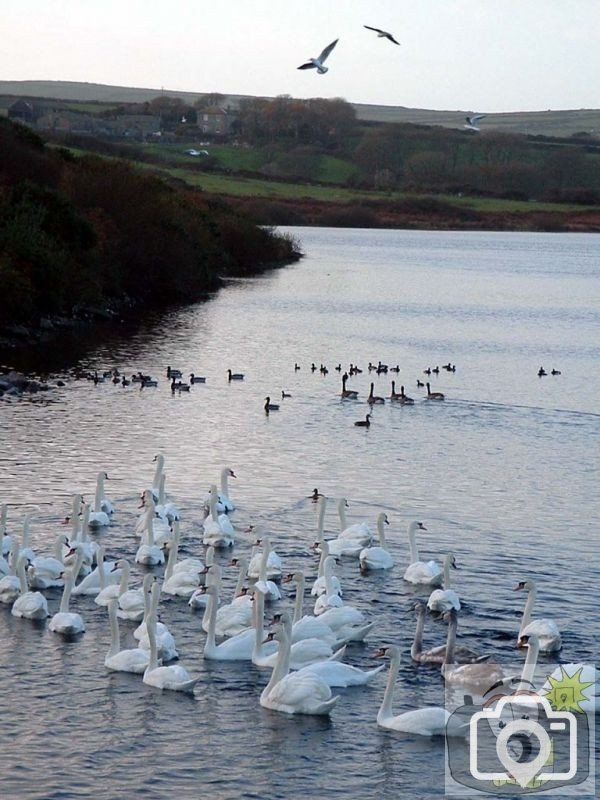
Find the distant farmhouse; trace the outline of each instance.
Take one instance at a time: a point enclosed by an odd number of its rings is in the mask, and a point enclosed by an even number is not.
[[[232,133],[237,121],[237,114],[233,112],[229,109],[216,106],[210,106],[198,110],[197,115],[197,126],[203,134],[227,137]]]

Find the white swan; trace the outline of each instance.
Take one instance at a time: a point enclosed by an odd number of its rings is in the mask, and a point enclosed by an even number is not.
[[[233,636],[252,626],[254,616],[252,599],[250,595],[242,593],[242,587],[245,576],[243,564],[239,571],[238,578],[231,603],[220,606],[217,611],[215,630],[217,636]],[[218,569],[214,574],[214,579],[212,583],[220,592],[221,584],[221,574]]]
[[[188,570],[184,569],[181,562],[181,569],[176,571],[179,542],[179,522],[174,520],[173,527],[173,539],[170,545],[168,557],[162,587],[162,591],[166,594],[188,598],[199,588],[199,574],[204,571],[204,564],[198,562],[203,565],[200,570],[191,563]]]
[[[315,602],[313,613],[315,616],[319,616],[329,609],[334,608],[338,608],[344,605],[344,601],[334,590],[332,582],[333,570],[337,562],[333,556],[329,556],[325,559],[324,566],[324,574],[326,586],[326,591],[318,596]]]
[[[32,589],[47,589],[53,587],[62,587],[64,583],[62,575],[65,569],[63,561],[63,549],[68,543],[68,537],[64,534],[59,534],[55,540],[54,553],[53,557],[48,557],[38,556],[28,565],[27,574],[29,584]]]
[[[217,607],[217,587],[213,585],[205,585],[204,590],[209,596],[207,608],[209,617],[207,636],[204,647],[204,658],[210,660],[234,661],[251,660],[254,646],[255,631],[252,627],[245,630],[217,645],[215,637],[215,631]]]
[[[39,591],[28,591],[25,569],[27,557],[21,553],[17,565],[17,573],[20,583],[20,594],[14,602],[11,609],[11,614],[16,617],[31,619],[45,619],[49,616],[47,602],[46,598]]]
[[[89,534],[89,522],[91,511],[90,504],[80,503],[77,513],[72,515],[72,533],[70,541],[71,551],[62,558],[65,566],[72,567],[81,552],[82,558],[80,561],[81,566],[78,577],[84,577],[90,573],[92,569],[92,565],[98,561],[98,555],[99,543],[90,541]],[[77,502],[74,498],[73,505],[74,512],[77,506]],[[79,524],[79,514],[81,511],[81,519]]]
[[[143,492],[142,493],[142,498],[147,490],[149,492],[155,502],[158,502],[160,489],[160,480],[164,466],[165,457],[161,454],[154,455],[153,461],[156,465],[151,487]]]
[[[85,632],[85,624],[83,619],[80,614],[69,611],[69,601],[75,582],[75,575],[78,571],[77,564],[73,570],[66,570],[64,574],[64,587],[59,610],[51,619],[49,625],[50,630],[56,633],[67,636],[73,636]]]
[[[117,613],[117,599],[113,597],[107,602],[109,620],[111,635],[111,641],[110,646],[104,661],[105,667],[111,671],[128,672],[138,674],[143,673],[148,665],[150,656],[149,652],[140,648],[120,649],[120,637]]]
[[[361,544],[364,548],[368,546],[372,543],[373,538],[371,530],[366,522],[364,522],[348,525],[347,522],[345,510],[348,506],[346,498],[341,498],[338,503],[338,513],[340,518],[341,530],[337,538],[340,539],[350,539]]]
[[[450,588],[450,567],[457,569],[455,555],[451,552],[446,555],[444,562],[443,585],[444,589],[435,589],[431,594],[427,603],[428,610],[442,613],[451,609],[460,610],[461,606],[460,600],[458,594],[454,590]]]
[[[427,530],[421,522],[413,521],[408,525],[408,533],[411,557],[411,562],[406,570],[404,574],[404,580],[413,584],[440,585],[443,577],[442,571],[439,565],[434,561],[424,562],[419,560],[419,554],[416,543],[416,530]]]
[[[335,652],[332,646],[323,639],[315,638],[306,638],[291,644],[290,655],[290,669],[297,670],[318,661],[334,658],[342,658],[344,647],[339,653]],[[252,656],[253,663],[260,667],[274,668],[277,658],[277,650],[265,651],[265,646],[270,644],[273,640],[270,635],[265,642],[264,635],[264,596],[258,590],[254,595],[254,607],[255,617],[254,621],[255,641]],[[288,614],[274,616],[274,621],[281,621],[288,626],[287,634],[289,639],[291,633],[292,621]]]
[[[21,590],[21,585],[19,577],[16,573],[19,554],[19,545],[15,537],[11,541],[11,548],[9,562],[11,572],[0,579],[0,603],[8,605],[13,603],[19,595]]]
[[[208,596],[203,591],[203,586],[199,586],[190,597],[188,603],[190,607],[195,609],[206,608],[208,601]],[[206,551],[205,558],[205,567],[204,574],[206,575],[214,564],[215,548],[211,546],[209,546]],[[202,578],[200,578],[200,582],[202,582]]]
[[[326,559],[330,554],[327,540],[322,540],[320,547],[321,552],[319,561],[317,577],[313,583],[311,590],[311,595],[317,597],[327,592],[327,583],[324,569]],[[330,586],[330,591],[342,597],[343,593],[341,582],[336,575],[331,575]]]
[[[326,682],[317,675],[303,670],[289,674],[290,654],[290,643],[283,624],[279,623],[275,626],[274,638],[279,642],[278,656],[269,681],[260,696],[260,705],[266,708],[290,714],[301,714],[328,715],[338,700],[338,696],[333,696],[330,688]]]
[[[145,605],[146,605],[144,584],[140,587],[133,589],[128,588],[130,570],[128,560],[122,559],[116,563],[122,570],[122,578],[118,598],[118,607],[117,614],[119,618],[137,622],[141,621],[145,614]]]
[[[135,528],[135,534],[143,539],[150,523],[152,524],[152,528],[154,543],[157,547],[162,547],[166,544],[170,544],[172,540],[172,530],[171,525],[167,519],[159,516],[156,511],[156,505],[150,490],[145,491],[142,504],[143,511],[139,518]]]
[[[504,679],[504,672],[500,666],[492,662],[470,663],[457,666],[455,658],[455,647],[458,613],[453,609],[444,614],[444,619],[448,619],[448,635],[445,658],[441,668],[441,671],[446,683],[473,688],[483,694],[495,683]]]
[[[148,632],[148,619],[153,615],[157,643],[158,657],[164,662],[174,660],[179,658],[174,638],[167,626],[157,620],[158,606],[160,595],[160,590],[153,590],[156,582],[154,578],[150,580],[145,575],[144,584],[145,615],[143,620],[134,631],[133,635],[138,641],[138,646],[145,651],[150,651],[150,642]]]
[[[282,599],[281,591],[275,582],[267,578],[267,566],[271,548],[270,539],[267,537],[262,537],[262,553],[258,580],[255,584],[254,588],[264,594],[266,602],[276,601]]]
[[[111,571],[115,571],[119,570],[121,575],[119,583],[111,583],[103,587],[96,596],[94,600],[95,604],[102,606],[108,606],[109,601],[115,598],[118,600],[120,596],[126,592],[128,588],[130,573],[129,563],[124,559],[119,559],[114,565]]]
[[[121,569],[115,568],[116,562],[112,561],[104,562],[104,547],[99,547],[97,554],[97,567],[81,581],[73,590],[72,595],[97,595],[106,585],[119,582],[121,578]],[[77,542],[71,550],[77,552],[80,546]]]
[[[464,737],[468,729],[467,725],[464,730],[456,729],[446,726],[450,717],[450,712],[443,707],[435,706],[410,711],[394,716],[392,712],[393,694],[401,659],[399,647],[394,646],[381,647],[375,654],[375,657],[390,657],[390,667],[383,699],[377,715],[377,722],[378,726],[386,729],[429,737],[433,736],[458,735]]]
[[[379,542],[379,546],[373,546],[362,549],[359,555],[359,561],[361,570],[366,571],[374,570],[389,569],[394,566],[394,559],[386,548],[386,541],[385,537],[384,524],[390,524],[386,512],[381,512],[377,518],[377,529]]]
[[[346,605],[338,608],[330,608],[318,617],[332,629],[335,635],[348,641],[363,641],[366,635],[372,628],[374,623],[367,623],[364,614],[358,609],[352,606]]]
[[[143,682],[156,688],[177,691],[191,692],[200,677],[192,678],[186,669],[180,665],[159,666],[156,627],[156,616],[154,611],[147,620],[147,629],[149,641],[149,662],[143,674]],[[152,588],[152,595],[160,593],[160,587],[157,581]]]
[[[560,632],[555,622],[549,619],[542,619],[531,621],[531,614],[536,598],[536,583],[532,580],[519,582],[514,590],[528,590],[528,597],[523,614],[518,637],[518,646],[522,646],[521,641],[524,636],[535,635],[539,642],[540,652],[555,652],[561,649],[562,645],[562,641]]]
[[[210,511],[203,523],[203,543],[206,545],[211,545],[217,548],[224,548],[233,546],[234,542],[234,537],[233,528],[228,520],[228,526],[221,522],[217,512],[217,487],[213,484],[210,490]]]
[[[250,559],[247,569],[248,578],[260,578],[262,559],[262,553],[258,548],[263,544],[265,537],[264,533],[261,527],[256,525],[249,525],[248,532],[252,531],[257,537],[253,549],[253,554]],[[271,546],[269,551],[264,575],[265,579],[275,581],[281,579],[282,569],[282,562],[280,557]]]
[[[29,513],[24,516],[20,550],[20,555],[25,557],[28,561],[33,563],[36,557],[34,550],[29,546],[30,528],[31,521],[35,515],[33,513]]]
[[[163,550],[155,543],[154,532],[154,505],[151,500],[151,508],[147,511],[146,524],[146,540],[140,544],[135,556],[135,562],[149,566],[154,566],[163,564],[165,559]]]
[[[176,505],[171,502],[166,503],[165,487],[166,477],[166,473],[162,472],[160,478],[158,502],[155,507],[155,512],[157,516],[171,524],[176,520],[180,519],[179,511]]]
[[[224,467],[221,471],[220,478],[221,490],[218,496],[217,507],[217,511],[228,513],[235,510],[235,505],[229,496],[228,479],[230,477],[236,478],[234,471],[228,467]]]
[[[417,617],[414,640],[411,647],[411,658],[418,663],[433,664],[443,664],[446,658],[447,644],[437,646],[426,651],[423,651],[422,644],[424,624],[427,611],[425,604],[419,601],[415,605],[415,609]],[[454,652],[454,661],[457,663],[473,663],[485,660],[486,656],[480,657],[471,649],[465,646],[460,645],[455,647]],[[448,629],[448,636],[450,636],[450,623]]]
[[[383,665],[374,669],[365,671],[351,665],[340,662],[341,653],[335,653],[329,648],[329,655],[325,656],[325,643],[320,640],[319,639],[303,640],[291,645],[290,652],[290,669],[299,669],[302,673],[310,672],[318,676],[330,687],[345,687],[363,685],[369,682],[383,669]],[[284,626],[287,641],[291,641],[292,621],[288,613],[274,616],[274,621]],[[301,667],[295,667],[294,663],[310,659],[310,663]],[[319,657],[315,658],[318,652]]]
[[[336,635],[330,626],[323,622],[322,616],[317,618],[311,615],[303,615],[303,608],[305,577],[303,571],[299,570],[293,574],[286,576],[284,583],[292,582],[296,583],[296,596],[294,608],[292,631],[291,638],[292,644],[306,638],[319,638],[332,645],[343,645],[347,640]]]
[[[103,471],[98,473],[97,478],[94,506],[91,511],[88,524],[91,529],[96,529],[108,526],[110,523],[110,516],[114,510],[112,504],[106,499],[104,491],[104,481],[108,479],[107,473]]]

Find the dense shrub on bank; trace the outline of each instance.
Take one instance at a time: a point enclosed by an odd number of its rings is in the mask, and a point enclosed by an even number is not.
[[[291,240],[258,227],[242,213],[215,199],[207,200],[200,193],[171,186],[120,161],[90,156],[74,159],[66,152],[48,150],[37,136],[25,128],[0,119],[0,321],[32,321],[48,315],[70,315],[90,306],[118,306],[128,301],[142,306],[191,301],[217,285],[221,276],[250,274],[268,266],[281,264],[300,256]]]

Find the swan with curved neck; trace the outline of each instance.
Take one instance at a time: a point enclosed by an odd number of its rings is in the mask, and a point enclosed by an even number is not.
[[[444,619],[448,620],[448,634],[445,657],[441,670],[445,681],[454,685],[466,686],[474,688],[484,693],[495,683],[504,679],[504,673],[500,666],[492,662],[474,663],[469,663],[457,666],[455,654],[456,635],[458,622],[458,612],[453,609],[444,614]]]
[[[148,511],[146,519],[146,540],[141,544],[136,553],[135,560],[138,563],[150,566],[160,565],[164,563],[164,553],[160,547],[155,543],[154,532],[154,503],[150,501],[151,507]]]
[[[232,637],[253,626],[254,615],[253,610],[253,604],[249,596],[245,595],[240,597],[244,576],[243,569],[240,569],[232,601],[219,607],[216,612],[215,631],[217,636]],[[221,587],[221,570],[213,567],[208,584],[216,587],[218,593]],[[209,615],[206,620],[206,627],[203,623],[204,629],[208,631]]]
[[[263,707],[290,714],[328,715],[338,700],[337,696],[333,696],[330,688],[324,680],[317,675],[303,670],[289,674],[291,642],[286,634],[285,626],[281,622],[275,626],[274,638],[279,644],[277,658],[269,682],[262,692],[260,698],[260,703]]]
[[[340,596],[336,593],[333,581],[333,573],[336,563],[336,559],[332,556],[326,556],[324,563],[324,575],[326,591],[318,596],[315,603],[313,611],[315,616],[319,616],[329,609],[341,607],[344,603]]]
[[[198,560],[190,561],[189,569],[182,568],[176,571],[180,534],[179,523],[176,519],[173,524],[173,538],[170,544],[167,562],[162,589],[163,593],[175,596],[185,597],[189,599],[194,592],[198,589],[200,573],[204,571],[204,564]],[[198,569],[198,564],[202,564],[201,569]]]
[[[143,682],[156,688],[176,691],[191,692],[200,678],[192,678],[186,669],[180,665],[158,666],[158,650],[156,628],[156,613],[154,609],[147,620],[147,628],[149,643],[149,661],[143,675]],[[152,599],[154,602],[154,595],[160,595],[160,587],[157,581],[152,588]]]
[[[96,595],[109,584],[116,584],[120,581],[122,572],[120,568],[116,567],[116,562],[112,561],[108,562],[104,561],[104,547],[99,547],[97,554],[97,567],[78,584],[74,588],[72,594],[75,595],[83,594],[90,595]],[[77,553],[81,547],[80,543],[76,543],[72,549]]]
[[[203,527],[204,531],[203,536],[203,543],[206,545],[211,545],[217,548],[224,548],[233,546],[234,540],[233,528],[230,522],[228,527],[225,526],[225,521],[220,521],[217,510],[217,488],[214,483],[210,488],[209,500],[210,506],[209,516],[204,520]]]
[[[149,491],[154,501],[157,502],[159,497],[161,476],[164,468],[164,456],[161,454],[156,454],[153,460],[156,464],[156,465],[152,482],[152,488],[145,491]]]
[[[311,595],[317,597],[323,594],[327,591],[327,585],[325,575],[325,562],[330,553],[329,548],[329,544],[326,540],[322,540],[320,547],[320,558],[318,568],[318,573],[311,589]],[[330,589],[341,597],[343,594],[341,583],[337,576],[333,575],[331,577]]]
[[[11,614],[16,617],[31,619],[45,619],[49,616],[46,598],[39,591],[29,591],[26,578],[25,565],[28,557],[21,553],[17,565],[17,573],[20,584],[20,594],[14,602],[11,609]]]
[[[351,539],[359,543],[364,547],[369,546],[372,542],[373,536],[368,524],[364,522],[348,525],[345,510],[348,506],[346,498],[341,498],[338,503],[338,511],[341,529],[337,539]]]
[[[344,645],[346,640],[335,635],[331,627],[322,621],[322,619],[311,615],[303,615],[303,607],[305,583],[305,577],[302,569],[288,575],[284,579],[284,583],[296,583],[296,596],[293,615],[291,640],[292,644],[306,638],[319,638],[332,645]]]
[[[230,498],[229,493],[228,481],[229,477],[235,478],[237,477],[232,469],[228,467],[224,467],[221,471],[220,476],[220,493],[218,494],[217,509],[218,512],[223,513],[221,512],[229,513],[235,510],[235,505]]]
[[[427,608],[432,611],[443,613],[452,609],[459,611],[461,607],[459,596],[454,590],[450,588],[450,568],[457,569],[455,555],[451,552],[446,555],[444,562],[444,566],[443,589],[435,589],[431,594],[427,604]]]
[[[111,671],[128,672],[138,674],[142,674],[148,665],[150,656],[149,652],[139,648],[134,648],[121,650],[120,645],[120,640],[119,625],[117,615],[117,597],[110,598],[107,603],[111,638],[110,646],[104,661],[105,667]]]
[[[415,604],[417,621],[414,640],[411,647],[411,658],[418,663],[422,663],[443,664],[445,660],[447,645],[437,646],[426,651],[423,651],[422,641],[426,615],[427,611],[425,605],[420,601]],[[480,657],[471,649],[461,645],[457,645],[454,650],[454,661],[457,663],[474,663],[485,659],[485,657]],[[450,634],[450,625],[447,632]]]
[[[144,618],[132,634],[139,642],[138,646],[146,651],[150,650],[150,644],[148,632],[148,619],[153,615],[155,622],[154,626],[157,643],[158,657],[164,662],[179,659],[174,637],[165,624],[158,621],[158,607],[160,596],[160,589],[154,590],[156,579],[148,573],[143,581],[145,610]]]
[[[268,579],[267,574],[267,568],[269,556],[271,552],[271,544],[269,537],[263,536],[261,540],[262,548],[262,555],[260,565],[259,578],[254,587],[265,595],[265,602],[276,601],[281,599],[281,593],[276,583],[272,580]]]
[[[561,635],[557,625],[553,620],[547,619],[542,619],[531,621],[531,615],[536,598],[536,583],[532,580],[520,582],[515,588],[515,591],[524,590],[528,591],[528,596],[521,622],[517,646],[522,646],[521,642],[524,636],[534,635],[538,638],[540,652],[555,652],[561,649],[562,645]]]
[[[170,524],[180,519],[179,511],[175,504],[166,500],[165,486],[166,482],[166,473],[162,472],[160,477],[158,502],[155,507],[155,514],[160,518],[167,521]]]
[[[389,523],[386,512],[381,512],[377,518],[377,527],[379,546],[364,548],[359,554],[359,561],[361,570],[366,571],[374,570],[389,569],[394,566],[394,560],[387,549],[386,544],[384,525]]]
[[[59,534],[55,540],[54,552],[52,557],[37,556],[29,566],[27,571],[29,584],[32,589],[45,589],[53,587],[62,587],[64,583],[62,576],[65,568],[63,561],[63,549],[68,543],[68,537],[64,534]]]
[[[408,527],[408,534],[411,557],[411,561],[404,574],[404,580],[414,584],[422,584],[435,586],[441,583],[443,576],[442,570],[435,561],[424,562],[419,559],[419,554],[416,543],[416,530],[427,530],[422,522],[412,521]]]
[[[393,646],[387,646],[379,649],[373,656],[380,658],[388,657],[390,661],[389,673],[382,702],[377,715],[377,722],[378,726],[386,729],[425,736],[443,736],[452,734],[452,730],[446,726],[451,715],[448,710],[442,707],[431,707],[413,710],[394,716],[392,711],[393,695],[401,659],[399,647]],[[455,734],[465,736],[466,731]]]
[[[192,608],[197,609],[206,608],[208,601],[208,597],[203,591],[202,583],[206,580],[206,576],[210,573],[210,568],[214,565],[215,547],[209,546],[206,551],[205,556],[205,569],[199,577],[199,581],[200,585],[189,598],[188,605]]]
[[[120,559],[114,563],[112,571],[120,570],[120,582],[107,584],[99,591],[94,600],[95,604],[102,606],[107,606],[110,599],[114,598],[119,599],[128,589],[130,573],[129,563],[124,559]],[[104,553],[102,548],[101,559],[102,562]]]
[[[104,482],[109,478],[106,472],[102,471],[97,474],[96,488],[94,506],[90,513],[88,525],[91,529],[96,529],[108,526],[110,523],[110,519],[109,515],[114,511],[112,504],[106,499],[104,489]]]
[[[208,583],[203,589],[209,596],[207,609],[209,614],[207,635],[204,647],[204,658],[211,660],[238,661],[251,659],[254,646],[255,633],[253,628],[249,628],[217,645],[215,631],[216,627],[217,599],[218,587]]]
[[[56,633],[67,636],[73,636],[85,632],[85,624],[83,619],[80,614],[69,611],[69,601],[75,582],[75,575],[78,571],[77,562],[75,566],[72,570],[67,570],[64,574],[64,588],[59,611],[52,618],[49,624],[50,630]]]

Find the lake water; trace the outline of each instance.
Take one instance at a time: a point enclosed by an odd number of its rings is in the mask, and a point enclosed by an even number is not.
[[[360,607],[376,624],[365,646],[350,646],[346,661],[365,668],[374,665],[369,654],[383,643],[397,643],[403,652],[394,713],[443,702],[443,682],[437,668],[413,665],[408,654],[415,622],[409,612],[415,595],[427,599],[401,579],[409,558],[405,527],[414,518],[427,525],[419,541],[423,557],[439,560],[452,548],[460,568],[452,577],[464,603],[458,635],[502,663],[522,663],[514,644],[525,597],[511,590],[518,581],[535,578],[539,589],[535,615],[554,618],[564,633],[560,660],[598,662],[598,493],[600,437],[600,236],[584,235],[341,230],[292,228],[307,256],[299,263],[253,279],[232,282],[205,303],[150,316],[144,323],[108,331],[77,355],[53,352],[43,359],[67,381],[65,387],[30,400],[0,402],[0,502],[10,502],[9,531],[18,531],[25,510],[39,509],[32,527],[33,546],[48,552],[75,490],[92,498],[97,470],[108,471],[107,493],[118,505],[111,528],[99,536],[111,557],[134,558],[138,493],[152,481],[154,454],[165,454],[168,493],[181,509],[184,554],[203,554],[200,529],[202,498],[225,464],[237,472],[229,487],[236,504],[237,555],[250,551],[249,523],[264,523],[289,572],[301,567],[313,578],[317,560],[309,551],[316,525],[315,506],[306,498],[315,486],[330,498],[325,532],[338,531],[334,499],[347,497],[349,521],[369,520],[385,509],[391,522],[386,534],[397,565],[387,576],[361,576],[353,559],[338,568],[347,601]],[[151,689],[137,676],[107,673],[102,663],[109,641],[105,614],[90,598],[76,598],[71,606],[86,618],[87,632],[73,643],[0,608],[0,796],[9,800],[200,798],[402,797],[435,798],[444,795],[444,742],[382,731],[374,722],[385,684],[385,672],[367,688],[345,689],[330,719],[290,717],[260,708],[258,698],[268,674],[250,665],[203,662],[200,619],[183,601],[165,600],[160,613],[175,634],[182,664],[201,678],[192,697]],[[75,368],[104,370],[115,366],[126,374],[139,370],[159,376],[158,389],[99,385],[72,378]],[[369,430],[353,427],[364,416],[371,379],[377,394],[389,395],[392,376],[415,400],[414,407],[375,406]],[[208,378],[188,394],[172,395],[165,374],[167,364]],[[347,384],[361,393],[358,402],[341,402],[338,364],[358,363],[365,371]],[[431,376],[432,389],[446,393],[443,404],[423,401],[424,368],[455,362],[457,372]],[[366,365],[379,360],[402,368],[397,376],[368,374]],[[444,641],[445,624],[428,622],[427,645]],[[264,397],[279,401],[282,388],[290,393],[277,413],[263,414]],[[228,384],[226,368],[246,373],[245,382]],[[237,577],[222,555],[227,593]],[[48,592],[51,614],[59,607],[60,589]],[[329,374],[311,373],[310,362],[327,364]],[[539,365],[562,374],[537,378]]]

